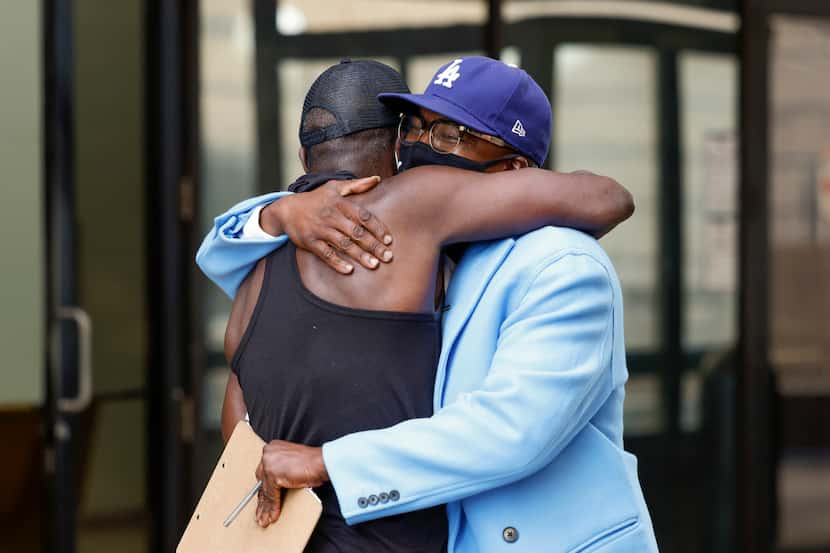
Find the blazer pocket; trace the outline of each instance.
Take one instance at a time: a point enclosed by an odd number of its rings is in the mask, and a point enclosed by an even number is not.
[[[613,542],[636,530],[639,525],[639,517],[632,517],[597,534],[576,547],[568,551],[568,553],[586,553],[596,551]]]

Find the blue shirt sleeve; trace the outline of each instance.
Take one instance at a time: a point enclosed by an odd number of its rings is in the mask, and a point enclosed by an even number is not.
[[[256,207],[269,204],[291,193],[287,192],[276,192],[244,200],[215,218],[213,226],[206,235],[196,255],[196,262],[207,277],[217,285],[232,299],[245,278],[259,260],[280,247],[286,242],[288,236],[251,238],[243,236],[242,229]]]
[[[469,497],[519,480],[549,464],[588,423],[611,394],[614,385],[611,362],[614,345],[614,316],[615,302],[610,276],[602,264],[589,255],[567,254],[546,263],[528,288],[519,306],[502,320],[499,340],[486,377],[477,390],[463,394],[428,418],[407,420],[393,427],[351,434],[323,444],[323,457],[345,519],[351,524],[429,507]],[[400,500],[361,507],[359,499],[389,489],[399,490]],[[469,367],[452,366],[452,359],[447,371],[463,371]]]

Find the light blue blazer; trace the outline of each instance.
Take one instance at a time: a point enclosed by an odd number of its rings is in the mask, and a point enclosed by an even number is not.
[[[432,418],[409,420],[390,428],[349,435],[324,445],[323,455],[345,519],[351,524],[446,503],[449,522],[449,553],[501,553],[652,552],[658,550],[638,479],[636,458],[623,449],[623,403],[626,378],[622,299],[618,279],[608,257],[593,238],[569,229],[547,227],[520,237],[479,243],[470,247],[455,270],[447,295],[448,308],[443,321],[443,347],[438,367]],[[236,238],[253,205],[275,199],[271,195],[240,204],[219,218],[196,258],[205,272],[231,295],[258,257],[284,243],[285,238],[249,244]]]

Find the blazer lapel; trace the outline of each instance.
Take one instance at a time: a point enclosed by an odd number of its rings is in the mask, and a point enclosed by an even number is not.
[[[475,243],[468,248],[452,276],[446,299],[447,309],[443,316],[442,349],[437,370],[434,400],[434,406],[436,410],[441,407],[447,362],[455,341],[472,314],[492,277],[513,247],[516,240],[509,238],[500,240]]]

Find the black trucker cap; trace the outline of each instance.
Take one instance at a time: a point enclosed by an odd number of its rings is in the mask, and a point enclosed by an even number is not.
[[[394,69],[382,63],[371,60],[353,60],[345,59],[338,64],[328,68],[313,82],[305,98],[300,123],[300,144],[307,148],[320,143],[364,130],[394,126],[398,123],[398,113],[383,105],[377,98],[380,93],[406,93],[410,92],[401,75]],[[314,108],[323,108],[335,116],[337,122],[324,128],[302,131],[308,112]]]

